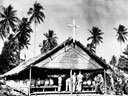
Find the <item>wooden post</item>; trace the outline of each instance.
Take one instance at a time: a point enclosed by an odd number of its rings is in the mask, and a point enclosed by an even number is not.
[[[105,86],[105,94],[107,94],[107,90],[106,79],[106,72],[104,68],[104,74]]]
[[[71,95],[73,90],[72,85],[72,70],[71,68],[70,73],[71,85],[70,84],[71,88]]]
[[[31,96],[31,70],[32,70],[30,65],[29,76],[30,83],[29,88],[29,96]]]

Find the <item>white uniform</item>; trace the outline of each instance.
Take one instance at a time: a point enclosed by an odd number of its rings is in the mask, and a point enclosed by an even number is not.
[[[54,83],[53,79],[50,78],[49,81],[50,84],[48,85],[53,86],[54,84]]]
[[[67,78],[66,81],[66,91],[68,91],[68,88],[70,92],[71,90],[71,78]]]
[[[72,75],[72,81],[73,85],[72,83],[73,87],[73,92],[75,92],[76,88],[77,79],[76,75]]]
[[[114,80],[112,76],[110,76],[111,86],[114,91],[116,90],[114,86]]]
[[[61,91],[62,81],[62,77],[60,75],[58,78],[58,84],[59,88],[58,86],[58,91]]]
[[[81,91],[82,89],[83,76],[80,72],[77,76],[78,83],[77,88],[78,91]]]

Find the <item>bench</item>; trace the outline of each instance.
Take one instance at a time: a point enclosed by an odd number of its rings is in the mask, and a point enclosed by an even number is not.
[[[89,86],[83,85],[83,90],[89,90],[94,91],[95,87],[93,85]]]
[[[52,86],[38,86],[34,87],[36,86],[31,86],[31,89],[43,89],[43,93],[45,90],[46,89],[54,89],[54,91],[57,91],[58,87],[59,86],[54,86],[56,85]]]

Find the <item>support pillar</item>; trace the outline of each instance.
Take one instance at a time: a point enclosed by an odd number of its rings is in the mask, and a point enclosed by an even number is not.
[[[104,68],[104,76],[105,88],[105,94],[107,94],[107,90],[106,79],[106,72]]]
[[[71,95],[73,90],[72,85],[72,69],[71,68],[70,73],[71,85]]]
[[[29,86],[29,96],[31,96],[31,70],[32,70],[30,65],[29,76],[30,83]]]

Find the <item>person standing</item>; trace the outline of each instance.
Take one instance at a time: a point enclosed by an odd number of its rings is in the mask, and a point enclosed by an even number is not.
[[[82,90],[82,88],[83,76],[81,73],[81,71],[79,71],[79,74],[77,76],[78,85],[77,86],[77,90],[80,91]]]
[[[110,76],[111,87],[115,93],[115,91],[116,91],[114,83],[113,75],[111,73]]]
[[[76,90],[77,78],[75,71],[74,74],[72,76],[72,82],[73,88],[73,92],[77,91]]]
[[[58,89],[59,93],[61,91],[62,81],[62,76],[60,74],[58,77],[58,87],[59,85]]]
[[[52,78],[50,78],[49,81],[49,86],[53,86],[54,84],[54,82]]]
[[[40,85],[40,78],[38,78],[36,83],[37,83],[38,88]]]
[[[66,79],[66,91],[69,91],[67,90],[71,91],[71,78],[70,77]]]

